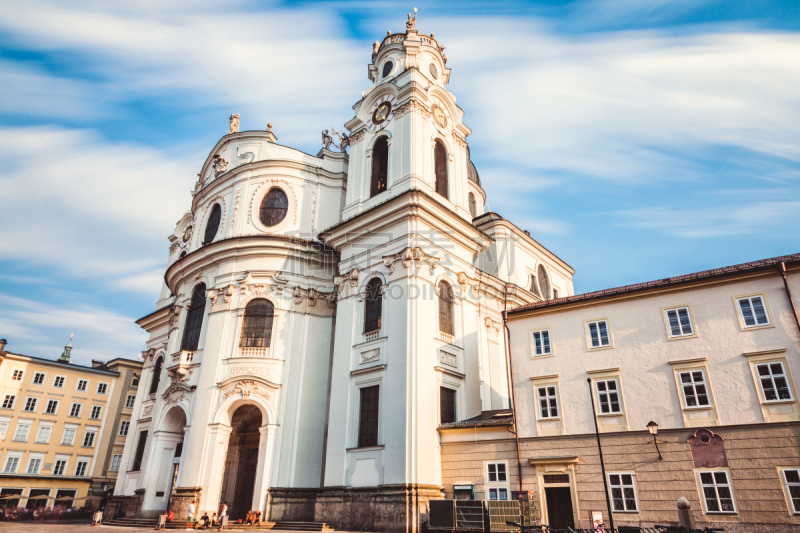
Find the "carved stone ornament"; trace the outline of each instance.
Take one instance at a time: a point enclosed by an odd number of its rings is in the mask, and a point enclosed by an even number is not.
[[[439,363],[455,368],[457,367],[457,359],[456,355],[447,352],[441,351],[439,354]]]
[[[228,134],[238,133],[239,129],[240,117],[238,113],[235,113],[229,117],[229,129]]]
[[[457,279],[460,289],[462,293],[466,292],[467,288],[468,282],[473,281],[464,271],[457,273]]]
[[[176,241],[170,245],[169,251],[170,255],[174,254],[178,249],[180,247],[179,242]]]
[[[234,225],[236,221],[239,208],[240,200],[241,200],[242,188],[238,188],[236,192],[233,211],[232,217],[231,224]]]
[[[238,162],[241,166],[242,165],[251,163],[254,159],[256,155],[252,152],[244,152],[238,156]]]
[[[366,134],[366,129],[361,129],[351,134],[349,138],[351,147],[359,142],[365,138]]]
[[[243,401],[249,399],[251,395],[259,396],[263,398],[267,401],[272,401],[272,393],[266,389],[260,386],[260,384],[254,381],[247,380],[243,380],[238,382],[230,389],[223,394],[223,399],[227,399],[232,396],[241,393]]]
[[[168,321],[170,329],[173,329],[173,327],[177,327],[177,322],[181,312],[183,306],[179,305],[172,305],[169,309],[169,316]]]
[[[336,288],[336,292],[341,292],[344,286],[344,283],[349,281],[351,287],[355,289],[358,285],[358,282],[360,274],[356,268],[352,268],[347,274],[339,276],[334,276],[334,284]]]
[[[337,294],[335,291],[329,293],[318,291],[312,288],[308,289],[303,289],[299,287],[293,287],[293,300],[295,305],[300,305],[304,299],[308,301],[308,307],[315,307],[318,300],[326,301],[331,309],[332,308],[336,307],[337,298]]]
[[[192,392],[190,388],[184,385],[180,384],[175,384],[169,387],[161,397],[168,403],[176,403],[179,401],[185,400],[185,393]]]
[[[173,368],[168,369],[168,376],[170,377],[172,384],[184,383],[188,381],[192,374],[192,369],[182,367],[178,366]]]
[[[147,366],[148,362],[152,360],[155,355],[156,351],[154,348],[149,348],[151,349],[146,350],[141,353],[143,362],[143,366]]]
[[[494,331],[495,336],[499,336],[500,327],[499,329],[500,323],[496,321],[489,317],[484,317],[484,323],[487,331]]]
[[[699,429],[686,440],[690,446],[695,467],[702,468],[727,467],[728,464],[724,447],[724,439],[721,435],[714,433],[707,429]]]
[[[380,348],[370,350],[361,353],[361,364],[375,361],[380,358]]]
[[[152,415],[153,407],[155,406],[151,405],[147,405],[144,409],[144,416],[148,416]]]
[[[384,264],[390,271],[390,273],[394,273],[397,262],[401,262],[406,269],[410,269],[412,265],[418,268],[425,264],[428,266],[430,274],[432,275],[437,264],[440,259],[425,253],[421,248],[417,247],[411,248],[409,247],[396,254],[387,256],[383,256]]]
[[[215,177],[217,177],[222,174],[227,170],[228,161],[223,157],[219,155],[215,155],[213,159],[212,168],[213,168]]]

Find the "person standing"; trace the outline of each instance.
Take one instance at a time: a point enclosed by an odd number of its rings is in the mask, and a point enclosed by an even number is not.
[[[223,502],[221,509],[221,511],[219,517],[219,523],[220,529],[221,531],[224,524],[225,518],[227,515],[227,507],[228,509],[226,502]]]
[[[196,501],[192,501],[188,507],[187,511],[188,515],[188,521],[193,523],[194,519],[195,509],[196,509],[195,505]]]

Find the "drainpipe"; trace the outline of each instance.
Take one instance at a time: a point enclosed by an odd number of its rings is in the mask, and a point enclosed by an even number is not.
[[[800,332],[800,317],[798,316],[798,312],[793,300],[788,284],[786,270],[785,262],[781,261],[778,265],[778,269],[782,277],[785,289],[790,305],[791,306],[798,329]]]
[[[600,461],[602,475],[605,494],[610,525],[610,530],[614,531],[614,525],[608,488],[606,472],[604,465],[604,461],[601,444],[598,425],[594,399],[594,393],[591,378],[588,378],[590,396],[592,405],[592,411],[595,428]]]
[[[511,380],[509,385],[512,407],[512,413],[516,446],[516,454],[518,465],[518,479],[519,491],[523,491],[522,470],[520,454],[519,427],[517,423],[517,412],[516,397],[513,384],[514,384],[513,360],[512,356],[510,332],[507,322],[507,310],[502,311],[503,325],[506,332],[506,341],[508,352],[508,357]]]

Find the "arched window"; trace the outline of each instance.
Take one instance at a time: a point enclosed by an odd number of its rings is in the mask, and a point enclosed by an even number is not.
[[[206,288],[203,282],[194,288],[188,310],[187,318],[184,327],[184,333],[181,346],[181,350],[190,351],[196,351],[198,347],[205,307],[206,298],[205,296]]]
[[[220,204],[215,204],[212,210],[207,223],[204,236],[204,244],[210,244],[216,236],[219,228],[221,216],[221,208]]]
[[[550,300],[550,284],[548,276],[546,271],[543,265],[539,265],[537,275],[539,288],[541,293],[542,298],[546,300]]]
[[[541,294],[539,290],[535,275],[531,275],[530,278],[531,283],[530,286],[530,291],[535,294],[539,296],[541,296]]]
[[[158,357],[155,362],[153,366],[153,374],[150,385],[149,394],[153,394],[157,392],[158,386],[160,381],[160,377],[163,366],[163,357]]]
[[[450,335],[454,335],[453,310],[453,302],[454,300],[452,288],[447,282],[441,281],[439,284],[439,331]]]
[[[270,345],[274,314],[274,306],[269,300],[261,298],[252,300],[247,304],[244,314],[244,318],[240,342],[240,347],[269,347]]]
[[[378,278],[373,278],[367,285],[366,289],[365,306],[365,318],[364,333],[368,333],[381,330],[382,312],[381,280]]]
[[[286,216],[288,209],[288,199],[284,191],[277,187],[273,187],[267,194],[261,204],[259,216],[260,220],[265,226],[270,227],[274,226],[281,222]]]
[[[372,147],[372,165],[371,180],[370,197],[374,196],[386,190],[387,186],[388,162],[388,141],[386,136],[380,136]]]
[[[447,157],[445,146],[438,139],[435,144],[434,153],[435,177],[435,184],[436,192],[446,198],[449,198],[448,193]]]
[[[474,193],[470,192],[468,196],[469,210],[472,217],[474,218],[478,216],[477,205],[477,201]]]
[[[183,259],[187,254],[186,250],[185,250],[183,251],[182,251],[179,257],[179,260]]]

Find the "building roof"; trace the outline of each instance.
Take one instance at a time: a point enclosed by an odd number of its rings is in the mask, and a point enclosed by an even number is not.
[[[476,427],[503,427],[513,425],[513,413],[511,409],[503,409],[499,410],[482,411],[480,415],[464,420],[440,425],[438,429],[454,429]]]
[[[98,369],[87,366],[70,363],[64,363],[53,360],[32,356],[10,352],[2,352],[4,356],[10,356],[24,358],[32,360],[32,362],[51,365],[75,371],[81,371],[104,374],[106,375],[119,376],[119,372]]]
[[[800,253],[755,261],[673,277],[586,293],[527,304],[513,309],[507,312],[509,316],[515,314],[534,309],[551,308],[576,302],[589,301],[623,294],[649,290],[688,283],[695,281],[724,277],[729,275],[776,268],[779,263],[800,263]]]

